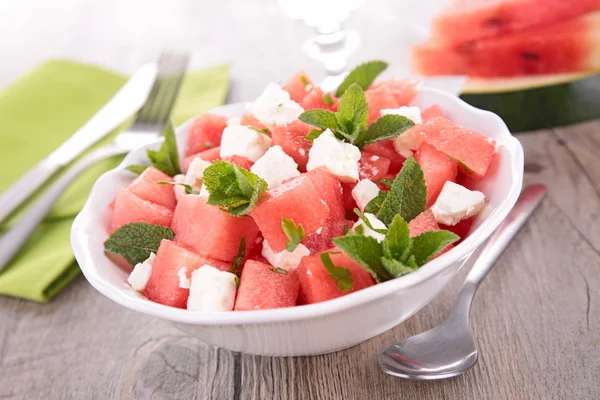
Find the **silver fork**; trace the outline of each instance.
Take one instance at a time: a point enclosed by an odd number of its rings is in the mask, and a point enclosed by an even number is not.
[[[187,55],[163,54],[158,61],[156,78],[145,103],[138,113],[134,122],[130,129],[120,133],[111,144],[97,149],[79,161],[64,173],[24,215],[19,221],[0,238],[0,271],[5,267],[27,240],[49,211],[55,202],[76,177],[100,160],[124,154],[134,149],[145,145],[157,139],[167,123],[177,97],[189,59]]]

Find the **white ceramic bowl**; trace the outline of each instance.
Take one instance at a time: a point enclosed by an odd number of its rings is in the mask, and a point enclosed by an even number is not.
[[[184,332],[209,344],[235,351],[260,355],[283,356],[296,356],[322,354],[354,346],[397,325],[418,311],[433,299],[465,263],[474,250],[485,241],[511,210],[521,190],[523,175],[523,151],[519,142],[511,135],[503,121],[495,114],[474,108],[456,97],[435,89],[423,88],[412,103],[421,107],[439,104],[456,123],[475,130],[495,139],[498,145],[498,153],[485,179],[472,185],[484,192],[489,203],[473,226],[471,234],[461,243],[450,251],[426,264],[414,273],[323,303],[282,309],[219,313],[193,312],[166,306],[152,302],[130,289],[126,283],[127,273],[115,265],[103,253],[103,243],[107,237],[108,206],[119,189],[125,187],[134,177],[123,168],[128,165],[146,162],[145,147],[131,152],[118,168],[102,175],[95,184],[85,206],[72,225],[71,239],[75,256],[87,280],[101,293],[124,307],[165,320]],[[231,116],[243,114],[243,104],[232,104],[214,110],[215,113]],[[181,149],[186,139],[190,122],[177,129],[178,141]],[[159,141],[150,147],[157,148]]]

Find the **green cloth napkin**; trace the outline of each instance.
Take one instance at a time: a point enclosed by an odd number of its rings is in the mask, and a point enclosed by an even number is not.
[[[0,177],[0,191],[5,189],[37,162],[46,156],[68,138],[110,99],[127,80],[125,76],[99,67],[66,60],[52,60],[41,65],[8,86],[0,95],[0,165],[2,165]],[[0,274],[0,294],[24,298],[46,303],[75,278],[79,272],[71,250],[69,232],[74,218],[83,206],[94,182],[103,172],[117,166],[122,157],[118,157],[98,163],[79,177],[63,195],[28,242],[7,267]],[[227,95],[229,79],[229,65],[215,67],[186,74],[173,115],[175,122],[179,124],[199,113],[223,104]],[[0,225],[0,232],[4,233],[19,217],[22,210],[11,219]],[[97,145],[108,143],[117,132],[113,133]]]

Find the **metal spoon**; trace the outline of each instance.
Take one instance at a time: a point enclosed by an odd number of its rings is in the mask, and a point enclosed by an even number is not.
[[[488,240],[467,277],[456,302],[446,319],[441,325],[430,330],[398,342],[379,355],[378,362],[382,370],[388,374],[408,379],[423,380],[431,380],[448,378],[460,375],[474,366],[478,357],[478,349],[470,330],[469,317],[472,300],[481,282],[493,267],[501,254],[535,210],[545,195],[546,189],[545,185],[532,185],[524,190],[512,210],[504,221]]]

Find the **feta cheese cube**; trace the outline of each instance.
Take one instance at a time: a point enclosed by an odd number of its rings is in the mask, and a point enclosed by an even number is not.
[[[179,283],[179,287],[185,289],[185,288],[189,289],[190,287],[191,282],[187,275],[188,268],[184,266],[178,271]]]
[[[447,181],[444,186],[435,203],[431,208],[437,222],[450,226],[455,225],[462,220],[478,214],[483,208],[485,204],[485,197],[483,193],[478,191],[472,191],[460,185],[450,181]]]
[[[191,163],[186,174],[184,183],[191,186],[194,190],[200,190],[202,183],[203,175],[205,169],[212,165],[212,163],[208,161],[204,160],[199,157],[195,157]]]
[[[286,250],[276,253],[271,249],[267,241],[263,241],[262,255],[270,264],[276,268],[281,268],[287,270],[292,270],[297,268],[302,258],[310,255],[310,250],[302,244],[299,244],[294,251],[290,252]]]
[[[307,170],[310,171],[319,168],[321,168],[335,175],[340,181],[347,182],[357,181],[359,179],[358,170],[358,162],[361,157],[361,151],[355,146],[337,139],[331,131],[328,129],[315,140],[309,152],[309,160],[307,164]]]
[[[210,194],[205,185],[202,185],[201,190],[200,188],[199,196],[201,197],[208,198]]]
[[[183,195],[187,194],[185,193],[185,189],[183,186],[179,185],[173,185],[173,189],[177,202]],[[173,177],[175,183],[184,184],[186,179],[186,176],[182,174],[178,174]]]
[[[381,115],[396,115],[403,116],[411,120],[416,124],[422,124],[422,119],[421,112],[419,107],[413,106],[403,106],[396,109],[382,109],[380,112]]]
[[[232,126],[241,125],[241,117],[232,117],[227,120],[227,126]]]
[[[407,158],[413,155],[413,151],[417,150],[423,140],[419,132],[413,129],[408,129],[397,137],[393,139],[394,146],[397,153]],[[412,120],[416,124],[422,124],[422,119],[420,109],[414,106],[408,107],[404,106],[396,109],[382,109],[380,113],[383,115],[389,115],[391,114],[404,116]]]
[[[356,232],[365,236],[369,236],[375,238],[378,242],[382,242],[385,238],[385,234],[380,233],[373,230],[361,219],[360,219],[353,225],[352,229]],[[375,229],[380,229],[387,230],[386,225],[381,221],[373,214],[369,213],[364,213],[365,216],[371,225]],[[356,228],[360,226],[361,228],[357,232]]]
[[[276,145],[268,149],[266,153],[252,166],[250,170],[265,180],[268,184],[269,189],[279,186],[286,179],[301,175],[297,168],[298,166],[294,160],[284,152],[280,146]]]
[[[128,282],[134,290],[141,292],[144,290],[149,279],[151,274],[154,261],[156,256],[155,253],[151,253],[148,259],[147,259],[141,263],[136,264],[134,268],[128,278]]]
[[[234,304],[237,287],[234,274],[227,272],[221,271],[209,265],[205,264],[192,272],[191,277],[190,292],[187,304],[187,310],[212,312],[219,311],[232,311]]]
[[[245,126],[237,125],[235,126],[227,126],[223,132],[220,150],[220,157],[223,158],[236,155],[245,157],[254,162],[264,155],[271,145],[271,137]]]
[[[369,202],[379,195],[380,189],[375,183],[368,179],[363,179],[355,186],[351,193],[360,211],[364,211],[365,208]]]
[[[270,129],[285,125],[292,122],[297,119],[304,110],[299,104],[290,99],[290,95],[287,91],[283,90],[281,86],[275,83],[270,83],[256,100],[247,107],[248,111],[256,117],[261,122]]]

